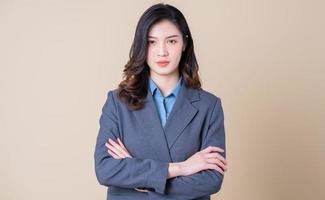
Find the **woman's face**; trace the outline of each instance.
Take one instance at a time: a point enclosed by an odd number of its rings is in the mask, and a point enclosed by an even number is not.
[[[182,34],[179,30],[173,23],[168,20],[164,20],[153,25],[150,29],[148,33],[148,46],[147,57],[146,61],[150,69],[150,76],[179,76],[178,71],[178,67],[182,54],[183,49],[184,47]]]

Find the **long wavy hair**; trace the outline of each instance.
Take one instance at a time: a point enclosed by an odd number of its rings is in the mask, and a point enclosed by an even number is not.
[[[196,89],[201,89],[201,84],[198,72],[199,68],[194,51],[192,36],[184,16],[178,9],[170,5],[160,3],[152,6],[147,9],[140,18],[136,28],[134,39],[129,54],[129,59],[123,71],[123,80],[119,83],[117,93],[120,100],[126,104],[129,110],[137,110],[144,107],[148,90],[150,71],[150,69],[146,61],[148,45],[147,39],[149,30],[154,24],[166,19],[175,24],[182,34],[185,47],[185,49],[182,54],[178,67],[179,73],[182,77],[186,87]]]

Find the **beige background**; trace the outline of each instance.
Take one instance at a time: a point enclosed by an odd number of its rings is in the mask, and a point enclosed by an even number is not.
[[[325,120],[325,16],[324,12],[325,2],[321,0],[265,0],[226,0],[212,1],[164,1],[174,5],[182,11],[187,19],[192,32],[204,88],[222,98],[225,116],[228,168],[222,188],[212,199],[270,200],[307,199],[318,200],[325,199]],[[119,1],[40,0],[18,1],[0,0],[0,199],[4,200],[105,199],[106,188],[98,184],[94,172],[93,156],[95,141],[99,127],[98,119],[108,90],[115,88],[121,79],[123,67],[127,60],[137,21],[144,10],[157,1]]]

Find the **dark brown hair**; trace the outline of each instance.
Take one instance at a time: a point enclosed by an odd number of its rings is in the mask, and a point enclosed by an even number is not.
[[[135,110],[143,108],[148,90],[149,74],[149,67],[146,62],[147,52],[147,38],[149,30],[152,26],[154,24],[166,19],[170,21],[176,25],[182,34],[185,47],[186,47],[182,54],[178,67],[179,73],[183,78],[183,82],[186,87],[197,89],[201,88],[200,78],[198,73],[199,67],[195,56],[192,36],[184,16],[178,9],[170,5],[160,3],[152,6],[146,10],[140,18],[136,28],[134,39],[129,54],[129,59],[123,71],[123,80],[118,86],[118,98],[127,105],[130,110]]]

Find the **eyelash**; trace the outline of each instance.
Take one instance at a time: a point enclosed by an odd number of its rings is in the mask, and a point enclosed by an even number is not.
[[[148,44],[152,44],[156,42],[154,40],[150,40],[149,39]],[[172,42],[172,44],[174,44],[178,42],[175,40],[170,40],[167,42]]]
[[[173,44],[177,43],[177,41],[175,40],[170,40],[171,43],[173,41],[172,45]]]
[[[156,41],[151,40],[150,41],[149,39],[148,44],[152,44]]]

